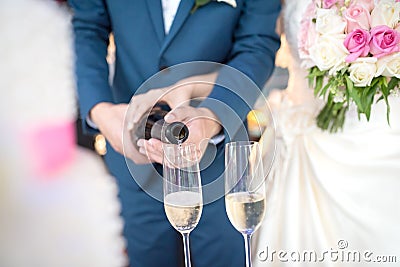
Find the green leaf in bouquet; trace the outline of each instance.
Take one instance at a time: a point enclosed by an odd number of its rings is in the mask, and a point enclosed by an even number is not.
[[[328,89],[332,86],[332,82],[328,82],[322,89],[319,95],[320,96],[321,96],[325,95]]]
[[[330,131],[331,133],[335,133],[339,130],[342,129],[345,121],[345,115],[348,108],[347,107],[347,106],[345,107],[343,102],[339,103],[335,103],[334,109],[336,110],[336,117],[333,123],[332,124]]]
[[[314,69],[317,67],[313,67],[309,70],[309,74],[307,75],[309,87],[312,88],[314,87],[314,80],[315,78],[314,73]]]
[[[384,94],[382,89],[381,87],[382,95],[376,102],[377,103],[382,100],[384,99],[386,104],[386,117],[388,125],[390,126],[390,105],[388,99],[388,95]]]
[[[380,77],[379,86],[380,91],[382,95],[377,99],[376,103],[377,103],[382,100],[385,100],[386,104],[388,104],[388,99],[387,99],[390,93],[390,90],[388,88],[388,83],[385,77]]]
[[[325,77],[326,71],[323,71],[319,70],[319,68],[315,66],[311,68],[308,75],[307,76],[310,89],[311,88],[313,88],[315,83],[316,88],[314,88],[314,92],[317,96],[320,88],[319,85],[320,82],[322,87],[323,79],[324,75]]]
[[[328,130],[332,133],[335,133],[342,129],[344,124],[346,111],[348,110],[348,106],[346,102],[339,102],[337,103],[333,101],[334,97],[333,93],[329,93],[327,101],[325,105],[320,112],[316,118],[317,122],[317,126],[323,130]]]
[[[350,93],[354,87],[353,83],[350,79],[349,77],[345,76],[346,83],[347,89]]]
[[[318,68],[319,67],[315,67],[315,75],[318,76],[325,76],[325,75],[327,71],[323,71]]]
[[[347,70],[348,72],[348,67],[347,66],[343,68],[340,70],[340,73],[342,77],[346,74]]]
[[[317,126],[323,130],[327,130],[329,126],[330,122],[330,117],[331,103],[327,102],[318,115],[316,119],[317,121]]]
[[[397,77],[392,77],[387,87],[388,87],[389,92],[395,88],[395,87],[399,85],[400,79],[396,78]]]
[[[348,76],[345,76],[346,83],[346,87],[350,97],[355,103],[357,105],[358,111],[362,113],[363,111],[363,107],[361,101],[361,95],[359,91],[354,85],[353,83]]]
[[[327,130],[329,126],[329,120],[331,116],[331,107],[333,103],[332,99],[328,96],[328,97],[327,101],[325,105],[321,110],[317,116],[317,126],[322,129],[325,130]]]
[[[376,103],[380,102],[382,100],[386,98],[382,95],[382,96],[377,99]]]
[[[363,106],[363,112],[365,115],[368,121],[369,121],[370,117],[372,104],[374,100],[375,95],[379,88],[379,79],[374,79],[371,84],[371,86],[367,87],[363,90],[362,89],[361,102]]]
[[[380,81],[382,84],[382,86],[386,86],[387,88],[388,84],[388,79],[387,78],[382,76],[381,78],[380,76]]]
[[[376,101],[378,102],[382,100],[383,99],[387,98],[390,93],[390,90],[388,88],[388,84],[385,77],[380,77],[379,80],[380,80],[379,83],[380,90],[382,94],[382,96]]]
[[[391,90],[393,90],[399,83],[400,79],[393,77],[391,78],[389,83],[387,83],[387,79],[385,77],[381,77],[382,79],[385,83],[383,86],[381,86],[382,97],[380,98],[384,98],[387,108],[387,114],[386,114],[388,125],[390,125],[390,105],[388,100],[388,96],[390,95]]]
[[[322,76],[317,76],[316,78],[316,82],[314,92],[316,95],[319,94],[319,93],[321,90],[323,83],[323,81],[324,77]]]

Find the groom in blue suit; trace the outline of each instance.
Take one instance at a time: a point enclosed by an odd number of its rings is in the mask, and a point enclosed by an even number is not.
[[[108,151],[105,160],[110,172],[116,177],[125,225],[124,230],[131,267],[182,266],[182,238],[171,226],[166,218],[162,203],[147,194],[143,188],[132,178],[122,153],[122,127],[127,104],[144,81],[164,68],[181,63],[195,61],[209,61],[223,63],[246,74],[261,89],[273,70],[275,53],[279,46],[279,39],[275,32],[276,20],[280,10],[280,0],[241,0],[211,1],[195,8],[195,2],[205,2],[190,0],[69,0],[73,13],[73,24],[75,36],[76,64],[79,103],[81,115],[85,122],[84,129],[89,132],[100,131],[108,139]],[[193,265],[197,267],[221,267],[244,266],[244,250],[242,237],[231,225],[225,213],[224,199],[220,198],[212,203],[205,205],[200,223],[191,235],[191,249]],[[223,125],[230,117],[225,115],[224,108],[219,108],[210,100],[215,100],[232,107],[240,119],[245,120],[249,107],[241,104],[236,95],[227,92],[220,87],[215,87],[199,108],[192,110],[196,115],[205,115],[213,117]],[[142,164],[143,155],[139,156],[130,163],[142,180],[151,182],[161,171],[160,164]],[[211,181],[223,173],[224,165],[223,157],[224,142],[217,146],[216,157],[210,167],[202,171],[202,180]],[[116,46],[115,72],[111,84],[109,82],[109,72],[106,60],[109,33],[113,33]],[[215,131],[206,131],[204,138],[212,138],[222,127],[213,125]],[[257,94],[250,94],[250,102],[255,102]],[[209,125],[204,121],[206,129]]]

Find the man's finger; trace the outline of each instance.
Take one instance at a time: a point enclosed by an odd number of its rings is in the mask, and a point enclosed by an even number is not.
[[[132,119],[132,122],[136,124],[137,122],[138,124],[140,120],[147,111],[149,111],[152,106],[150,106],[146,103],[144,103],[142,104],[137,106],[136,110],[135,111],[134,115]]]
[[[162,91],[161,91],[157,89],[153,89],[145,93],[136,95],[132,97],[131,102],[131,108],[134,112],[132,115],[132,123],[138,123],[139,121],[145,113],[151,109],[160,99]]]
[[[171,123],[175,121],[185,121],[187,118],[192,117],[192,116],[194,109],[193,107],[187,106],[181,106],[179,107],[174,109],[167,114],[164,118],[167,123]]]
[[[139,149],[145,153],[150,154],[158,154],[162,155],[162,142],[159,140],[155,139],[151,139],[147,141],[142,139],[140,141],[139,139],[138,146],[139,144],[141,145]]]
[[[151,160],[155,162],[162,163],[163,159],[162,147],[162,142],[158,140],[154,139],[150,139],[150,140],[145,142],[144,145],[146,152],[147,157]]]
[[[147,144],[148,142],[150,148],[153,153],[157,153],[161,155],[163,154],[162,144],[164,143],[159,140],[154,138],[152,138],[147,141]]]

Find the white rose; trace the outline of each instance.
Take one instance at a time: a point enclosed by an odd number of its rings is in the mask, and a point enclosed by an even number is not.
[[[377,77],[383,75],[381,76],[390,77],[395,77],[400,79],[400,53],[396,53],[380,58],[377,62],[377,72],[375,76]]]
[[[400,2],[395,2],[395,0],[381,0],[375,7],[372,12],[371,15],[371,27],[373,27],[381,25],[386,25],[392,28],[393,28],[397,25],[400,18]]]
[[[316,25],[316,29],[319,33],[324,34],[343,34],[345,30],[347,24],[344,18],[338,15],[334,9],[326,9],[318,8],[317,10]]]
[[[374,78],[377,71],[377,64],[376,66],[377,59],[373,57],[360,57],[350,65],[349,70],[350,74],[349,78],[353,81],[354,85],[358,87],[362,87],[369,86],[371,83],[373,78]]]
[[[311,60],[315,63],[320,70],[329,70],[329,74],[333,74],[337,71],[341,70],[346,64],[345,59],[348,53],[348,52],[343,43],[346,35],[333,35],[335,36],[327,35],[323,35],[315,40],[315,44],[310,47],[309,51]]]

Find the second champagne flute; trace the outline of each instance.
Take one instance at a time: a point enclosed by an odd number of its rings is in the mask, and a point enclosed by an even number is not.
[[[183,237],[185,260],[186,267],[191,267],[190,255],[189,238],[190,232],[196,227],[200,219],[203,207],[201,181],[198,158],[195,144],[183,144],[179,145],[169,144],[163,144],[164,153],[163,164],[163,174],[164,180],[163,184],[164,196],[164,206],[167,217],[172,226],[181,233]]]
[[[233,226],[243,235],[245,243],[246,263],[246,267],[251,267],[251,236],[257,230],[261,224],[265,215],[266,206],[265,201],[265,180],[261,156],[261,150],[259,144],[255,142],[242,141],[244,142],[231,142],[226,145],[225,158],[225,197],[226,211],[229,219]]]

